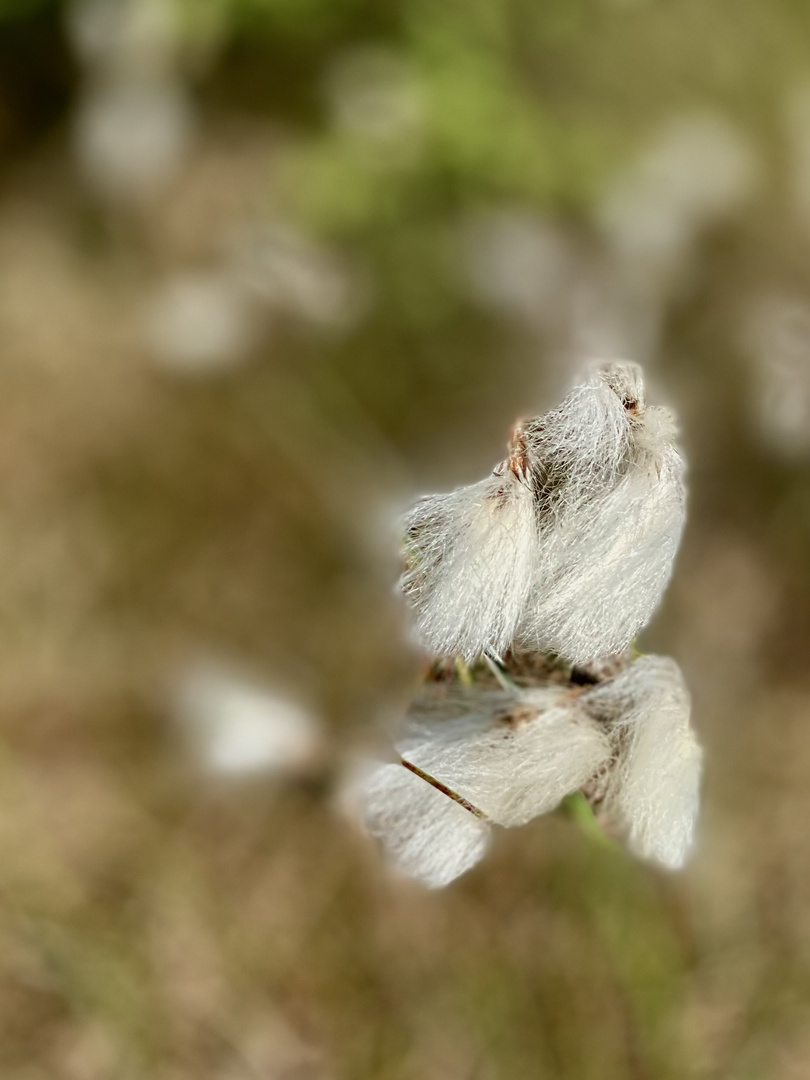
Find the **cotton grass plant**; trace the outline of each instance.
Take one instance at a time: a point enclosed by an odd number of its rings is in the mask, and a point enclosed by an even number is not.
[[[493,827],[516,827],[554,809],[570,794],[581,791],[606,831],[621,838],[633,853],[673,869],[683,866],[691,849],[698,808],[701,753],[690,725],[690,697],[677,663],[667,658],[631,654],[631,642],[651,617],[669,580],[685,517],[684,465],[671,412],[646,402],[642,371],[636,364],[624,362],[594,366],[554,410],[515,427],[507,456],[484,481],[420,500],[404,519],[405,568],[400,584],[412,610],[415,635],[433,659],[429,677],[406,715],[396,746],[401,762],[379,766],[367,780],[363,796],[365,824],[397,869],[433,887],[443,887],[479,861],[486,852]]]

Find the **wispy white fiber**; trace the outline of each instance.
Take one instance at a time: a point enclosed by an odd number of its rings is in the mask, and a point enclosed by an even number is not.
[[[566,795],[580,788],[610,760],[612,750],[606,728],[579,709],[569,690],[555,688],[513,693],[495,691],[437,699],[424,697],[410,710],[406,732],[396,746],[402,757],[486,816],[483,820],[422,777],[399,764],[381,765],[366,782],[363,797],[366,827],[383,845],[390,859],[405,873],[435,887],[445,885],[478,861],[486,851],[490,822],[507,827],[518,826],[554,809]]]
[[[420,501],[405,518],[407,567],[401,583],[415,609],[419,634],[431,652],[460,655],[472,659],[485,648],[500,653],[511,645],[532,591],[537,534],[534,492],[524,476],[518,477],[510,468],[500,469],[484,481],[445,495],[430,496]]]
[[[611,748],[605,728],[579,709],[569,689],[549,688],[513,693],[502,691],[480,692],[471,697],[464,694],[437,702],[419,701],[409,713],[409,726],[397,747],[403,758],[432,775],[482,811],[494,823],[508,827],[521,825],[555,808],[566,795],[580,788],[611,757]]]
[[[623,651],[651,617],[668,582],[683,527],[685,508],[684,465],[674,441],[674,423],[668,411],[646,405],[640,369],[633,364],[616,364],[602,370],[591,385],[574,394],[539,422],[533,454],[544,465],[547,478],[540,491],[539,542],[537,547],[536,584],[518,636],[524,646],[561,655],[578,664]]]
[[[417,630],[426,647],[436,653],[473,657],[486,649],[499,653],[514,642],[582,664],[623,650],[651,616],[669,579],[684,520],[683,462],[675,442],[674,421],[666,410],[646,405],[641,369],[623,361],[598,368],[551,412],[517,427],[508,458],[482,483],[419,501],[405,519],[407,568],[401,583],[415,610]]]
[[[487,823],[400,764],[387,764],[379,767],[367,782],[364,794],[365,810],[364,823],[369,832],[380,841],[390,862],[402,873],[432,888],[443,887],[475,865],[486,853],[490,837],[490,829]]]
[[[365,809],[365,824],[401,871],[434,887],[447,884],[480,859],[485,852],[488,824],[516,827],[556,808],[565,796],[583,788],[598,804],[599,817],[625,840],[632,853],[674,869],[683,865],[691,849],[699,806],[701,751],[691,728],[689,695],[677,664],[665,657],[641,656],[611,678],[587,689],[553,686],[514,691],[473,688],[425,692],[409,710],[405,731],[395,746],[403,760],[424,773],[423,777],[398,764],[381,765],[364,780],[359,802]],[[452,796],[430,783],[442,785]]]
[[[642,656],[635,660],[625,671],[583,695],[583,706],[608,723],[617,759],[607,778],[603,808],[606,818],[626,834],[628,846],[634,853],[674,869],[682,867],[692,847],[699,806],[702,753],[690,724],[690,697],[678,665],[668,657]]]

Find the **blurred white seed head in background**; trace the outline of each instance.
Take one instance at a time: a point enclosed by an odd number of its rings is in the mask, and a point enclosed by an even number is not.
[[[173,0],[75,0],[67,7],[67,32],[76,56],[84,64],[119,80],[129,76],[163,75],[172,68],[176,57],[179,25],[177,8]]]
[[[287,776],[308,775],[318,763],[323,750],[323,733],[320,721],[308,707],[287,694],[256,682],[222,664],[198,664],[179,674],[174,687],[172,707],[197,761],[210,772],[234,775],[264,772]]]
[[[460,225],[458,242],[461,271],[472,298],[480,305],[513,321],[543,345],[545,369],[552,365],[569,379],[583,355],[600,356],[644,355],[649,362],[656,355],[661,306],[646,296],[640,301],[616,267],[613,255],[603,244],[597,248],[580,243],[559,224],[520,208],[507,207],[471,216]]]
[[[798,219],[805,231],[810,232],[810,81],[805,80],[790,89],[786,98],[784,110],[784,121],[788,152],[788,173],[789,190]]]
[[[314,326],[338,331],[351,329],[367,313],[369,301],[368,282],[356,267],[338,253],[321,244],[290,225],[266,224],[241,231],[233,239],[231,245],[231,262],[234,275],[253,295],[274,309]]]
[[[766,448],[773,452],[790,457],[806,455],[810,450],[810,304],[795,295],[761,297],[748,305],[742,323],[742,343],[751,369],[749,405],[755,431]]]
[[[185,160],[193,139],[195,120],[193,107],[185,91],[171,81],[133,79],[124,81],[112,81],[104,79],[90,84],[74,118],[75,149],[80,166],[91,187],[112,200],[138,202],[154,198],[174,177]]]
[[[656,297],[640,297],[624,278],[609,257],[596,259],[581,267],[567,297],[566,307],[567,325],[566,345],[569,370],[577,364],[582,356],[626,356],[643,355],[648,368],[657,360],[663,306]]]
[[[515,208],[504,208],[487,214],[480,214],[463,222],[460,228],[459,247],[463,272],[474,298],[483,305],[518,319],[530,328],[545,329],[556,327],[565,309],[567,294],[575,268],[571,243],[560,228],[532,213]]]
[[[726,118],[710,113],[679,117],[658,132],[637,158],[610,183],[597,208],[597,218],[620,266],[629,276],[655,290],[669,290],[679,278],[696,240],[705,228],[730,214],[753,191],[759,176],[759,164],[751,145]]]
[[[415,74],[404,58],[382,47],[367,47],[342,54],[333,61],[326,74],[325,91],[333,120],[338,128],[349,135],[387,151],[416,149],[423,126],[423,103],[421,90]]]
[[[242,366],[260,333],[259,318],[249,298],[231,277],[218,271],[176,273],[156,286],[146,304],[143,323],[145,344],[156,363],[177,373],[202,376]]]

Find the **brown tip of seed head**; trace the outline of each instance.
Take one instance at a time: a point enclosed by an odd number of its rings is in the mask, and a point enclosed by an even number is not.
[[[521,420],[517,422],[513,429],[508,447],[509,451],[509,457],[507,461],[507,466],[517,479],[522,481],[526,479],[528,468],[528,458],[525,427],[525,422]]]

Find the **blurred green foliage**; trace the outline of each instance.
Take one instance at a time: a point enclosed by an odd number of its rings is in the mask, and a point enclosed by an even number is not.
[[[48,7],[53,8],[57,7],[58,0],[0,0],[0,20],[7,20],[22,19],[33,15]]]

